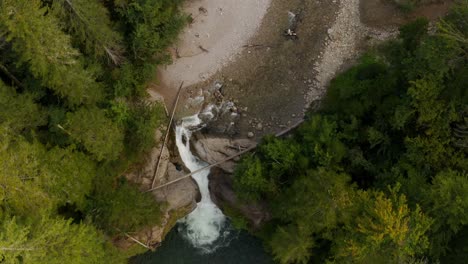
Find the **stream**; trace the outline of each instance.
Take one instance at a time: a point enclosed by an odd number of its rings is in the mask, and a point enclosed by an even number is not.
[[[176,264],[196,264],[200,263],[227,264],[235,264],[239,263],[246,264],[263,264],[272,263],[271,257],[266,253],[260,240],[243,231],[234,230],[228,219],[210,198],[208,174],[209,176],[210,170],[204,170],[192,176],[197,183],[201,194],[201,201],[197,203],[197,208],[185,217],[179,220],[176,226],[167,236],[160,247],[154,252],[149,252],[132,258],[130,263],[135,264],[165,263]],[[176,144],[181,158],[187,168],[192,172],[206,166],[205,162],[193,155],[190,149],[190,140],[193,133],[207,125],[199,118],[200,114],[196,114],[182,119],[175,129]],[[201,114],[205,117],[213,118],[213,107],[209,106]]]
[[[208,186],[209,184],[208,176],[210,172],[208,169],[197,173],[192,176],[198,185],[201,196],[201,200],[197,205],[196,209],[180,221],[181,225],[186,228],[184,234],[194,247],[198,248],[207,253],[214,251],[219,244],[218,240],[223,240],[223,238],[229,235],[229,229],[226,225],[226,218],[218,207],[212,202]],[[192,172],[207,166],[208,164],[200,160],[191,153],[190,146],[191,133],[198,130],[204,126],[202,120],[196,115],[183,118],[177,127],[175,132],[176,144],[181,158],[187,168]]]

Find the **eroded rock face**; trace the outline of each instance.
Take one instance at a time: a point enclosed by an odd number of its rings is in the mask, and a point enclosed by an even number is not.
[[[246,204],[242,203],[238,200],[234,191],[232,187],[233,180],[232,175],[227,173],[220,168],[214,167],[211,171],[209,178],[209,186],[212,200],[216,205],[222,209],[226,205],[238,210],[249,220],[251,224],[253,229],[259,228],[264,222],[268,221],[271,217],[269,213],[265,204],[258,203]]]
[[[208,137],[200,133],[194,134],[193,146],[193,150],[198,157],[203,160],[210,164],[213,164],[239,152],[254,145],[255,143],[254,141],[247,139],[235,139],[212,137]],[[226,172],[232,173],[234,171],[235,163],[238,159],[234,159],[223,163],[218,166]]]

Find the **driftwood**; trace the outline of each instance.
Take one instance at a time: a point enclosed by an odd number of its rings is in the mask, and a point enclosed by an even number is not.
[[[140,241],[124,232],[123,234],[130,239],[140,245],[150,250],[151,250],[151,248]]]
[[[265,48],[274,48],[276,45],[275,46],[262,44],[247,44],[242,46],[244,48],[252,48],[256,49]]]
[[[198,48],[204,52],[208,53],[210,51],[208,50],[201,45],[197,46],[200,47]]]
[[[157,164],[156,164],[153,175],[153,179],[152,183],[151,188],[153,188],[156,181],[156,177],[159,167],[164,149],[165,146],[168,139],[169,132],[172,125],[173,118],[175,114],[183,85],[184,82],[182,82],[179,87],[176,99],[173,106],[171,117],[169,122],[165,133],[165,137],[160,152]]]
[[[133,237],[128,234],[129,233],[124,232],[117,228],[114,228],[118,231],[122,233],[127,237],[138,244],[146,248],[151,250],[151,248],[147,245]]]
[[[189,58],[197,56],[202,54],[206,52],[204,51],[203,50],[198,53],[196,53],[189,55],[181,55],[179,50],[178,48],[174,48],[175,52],[176,59],[185,58]]]
[[[230,156],[224,159],[213,164],[208,165],[204,167],[187,174],[179,178],[166,183],[156,187],[153,187],[145,192],[149,192],[160,189],[169,185],[173,184],[189,177],[206,169],[209,169],[216,166],[233,159],[258,147],[258,144],[254,144],[254,145],[237,153]],[[276,137],[280,137],[286,134],[297,127],[304,122],[304,118],[300,120],[293,125],[279,132],[280,133],[275,134]]]

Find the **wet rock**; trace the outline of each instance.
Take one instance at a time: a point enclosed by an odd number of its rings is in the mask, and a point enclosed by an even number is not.
[[[186,108],[200,108],[202,105],[205,99],[205,97],[201,95],[202,96],[197,96],[192,98],[192,97],[187,99],[186,104]]]
[[[235,154],[242,150],[251,146],[256,143],[248,139],[235,139],[212,137],[207,137],[199,133],[194,134],[193,146],[195,154],[201,159],[211,164],[215,163]],[[232,160],[219,165],[222,169],[228,172],[233,172],[235,164]]]
[[[209,92],[213,93],[217,91],[220,92],[221,92],[221,90],[224,84],[220,81],[218,80],[214,82],[213,85],[209,88]]]
[[[197,185],[192,178],[187,178],[185,179],[155,191],[153,191],[153,194],[158,201],[163,202],[167,202],[168,206],[167,211],[176,210],[179,208],[190,207],[194,209],[196,205],[197,200],[200,201],[200,195]],[[179,171],[175,165],[169,162],[167,169],[167,174],[165,178],[157,183],[156,186],[161,185],[167,182],[183,177],[189,171]]]
[[[256,126],[256,128],[259,132],[260,131],[264,128],[263,127],[262,123],[258,123]]]
[[[239,201],[232,187],[233,180],[232,179],[232,175],[225,173],[221,168],[214,167],[211,171],[209,178],[209,187],[212,200],[216,205],[222,209],[226,205],[232,208],[239,210],[243,216],[245,216],[249,221],[253,229],[257,229],[265,222],[271,218],[270,214],[267,210],[266,204],[260,203],[254,203],[246,204]]]

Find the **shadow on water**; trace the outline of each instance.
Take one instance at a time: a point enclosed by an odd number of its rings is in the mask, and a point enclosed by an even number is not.
[[[167,236],[165,240],[159,248],[154,252],[149,252],[135,257],[130,260],[130,264],[269,264],[273,263],[271,257],[266,253],[260,240],[252,236],[246,232],[232,231],[229,238],[230,242],[220,247],[214,252],[205,254],[199,249],[193,247],[183,236],[181,229],[177,225]]]

